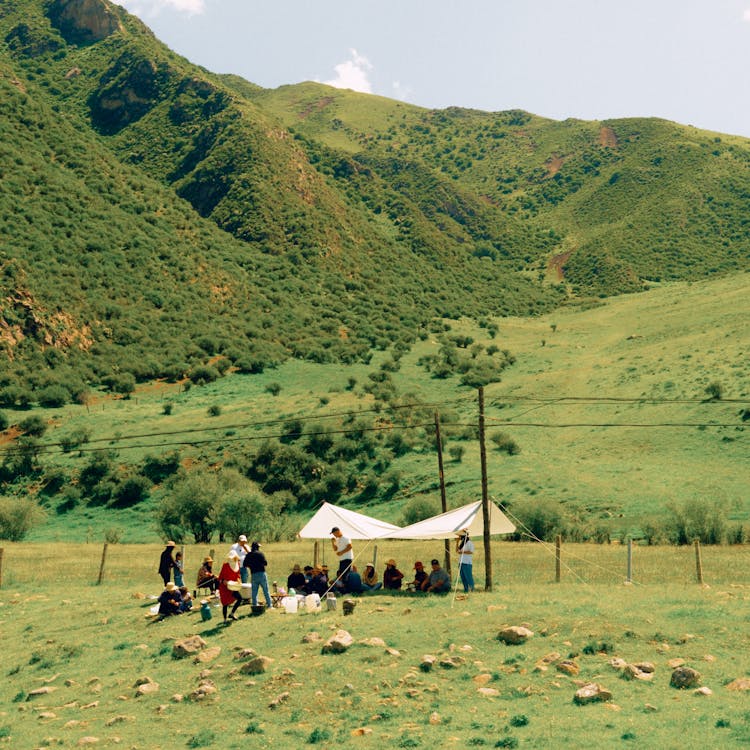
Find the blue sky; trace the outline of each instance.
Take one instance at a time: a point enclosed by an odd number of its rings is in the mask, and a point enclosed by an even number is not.
[[[750,0],[426,0],[122,0],[118,2],[140,18],[173,50],[214,72],[234,73],[265,87],[314,80],[436,108],[459,106],[495,111],[517,108],[552,118],[601,119],[634,116],[655,116],[711,130],[750,137],[750,99],[747,81],[750,71]]]

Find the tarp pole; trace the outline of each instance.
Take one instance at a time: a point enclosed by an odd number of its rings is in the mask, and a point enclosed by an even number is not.
[[[490,521],[486,455],[485,434],[484,389],[480,386],[478,390],[479,420],[479,430],[481,474],[483,528],[483,537],[485,556],[485,591],[492,591],[492,560],[490,544]]]
[[[438,457],[439,481],[441,496],[441,505],[443,513],[447,512],[447,502],[444,475],[444,469],[440,428],[439,418],[439,414],[436,410],[435,415],[435,422],[436,444]],[[450,540],[445,538],[444,543],[444,563],[446,572],[451,576],[451,563]]]

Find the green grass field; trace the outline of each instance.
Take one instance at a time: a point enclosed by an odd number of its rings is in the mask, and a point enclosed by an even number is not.
[[[696,584],[692,549],[635,548],[633,585],[624,586],[625,550],[619,546],[565,545],[563,582],[554,584],[554,557],[542,545],[494,543],[494,592],[477,592],[468,598],[374,595],[360,598],[352,617],[338,611],[290,615],[276,610],[254,619],[243,606],[240,621],[223,627],[218,608],[208,623],[193,613],[154,624],[146,613],[161,585],[155,571],[159,545],[109,546],[102,585],[96,586],[102,550],[99,545],[10,544],[4,547],[0,618],[6,648],[0,684],[0,741],[20,750],[42,747],[216,748],[277,747],[525,747],[636,746],[649,748],[742,747],[750,740],[746,694],[728,689],[731,681],[750,675],[748,640],[748,551],[744,548],[704,549],[705,587]],[[292,563],[312,557],[312,543],[268,545],[269,576],[283,581]],[[378,570],[391,554],[400,562],[441,553],[441,543],[394,544],[378,543]],[[171,657],[175,640],[195,633],[221,652],[204,663]],[[320,642],[302,643],[303,636],[315,630],[325,639],[337,628],[345,628],[356,642],[344,654],[322,655]],[[673,659],[697,669],[710,696],[670,687]],[[608,663],[613,657],[655,665],[652,681],[626,680]],[[572,701],[579,684],[597,682],[612,693],[612,701],[582,706]],[[265,674],[243,675],[239,652],[247,647],[273,659]],[[510,646],[496,640],[504,625],[524,625],[535,633],[524,645]],[[457,666],[424,672],[419,667],[424,654],[454,658]],[[188,698],[202,679],[211,680],[217,692],[199,703]],[[581,667],[577,678],[557,672],[554,660],[568,658]],[[155,693],[136,697],[136,680],[149,678],[159,685]],[[191,571],[206,548],[187,548],[187,571]],[[374,546],[360,541],[355,548],[359,559],[374,554]],[[538,661],[553,654],[551,667],[540,671]],[[369,638],[382,638],[386,645],[364,645]],[[478,563],[477,583],[484,578]]]

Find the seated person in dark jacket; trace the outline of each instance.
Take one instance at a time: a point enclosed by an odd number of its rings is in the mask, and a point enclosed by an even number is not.
[[[159,606],[158,613],[162,618],[167,616],[181,614],[181,598],[179,590],[171,580],[166,584],[165,588],[158,598],[158,602]]]
[[[362,578],[355,565],[351,565],[345,586],[345,590],[347,593],[358,594],[364,590],[362,583]]]
[[[414,580],[407,585],[408,590],[413,591],[424,591],[428,585],[428,575],[424,568],[422,561],[416,561],[414,565],[415,575]]]
[[[288,577],[287,582],[287,591],[294,589],[296,592],[303,593],[305,587],[306,581],[304,573],[303,573],[299,564],[295,564],[293,567],[292,572]]]
[[[326,593],[328,589],[328,582],[321,569],[317,567],[313,569],[309,585],[309,593],[316,593],[323,597]]]
[[[383,575],[383,589],[397,590],[401,589],[404,574],[396,567],[396,561],[393,559],[389,559],[386,563],[386,568]]]
[[[196,588],[209,588],[212,593],[215,593],[218,588],[219,583],[212,569],[212,565],[213,561],[211,557],[205,557],[197,576]]]

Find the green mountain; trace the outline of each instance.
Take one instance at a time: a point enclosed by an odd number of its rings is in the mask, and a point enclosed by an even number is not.
[[[554,122],[521,112],[434,111],[310,83],[268,91],[233,76],[216,76],[169,51],[141,22],[105,0],[18,0],[0,7],[0,337],[5,373],[0,384],[0,405],[20,406],[54,387],[81,401],[90,383],[127,391],[134,380],[192,375],[208,379],[232,366],[253,373],[293,356],[317,362],[367,362],[373,349],[408,349],[435,317],[537,314],[580,298],[640,290],[651,281],[701,278],[750,266],[744,211],[750,187],[750,142],[661,121]]]

